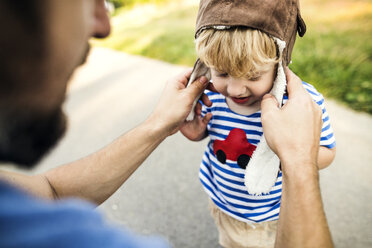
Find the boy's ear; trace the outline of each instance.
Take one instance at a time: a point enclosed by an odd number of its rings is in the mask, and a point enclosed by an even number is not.
[[[211,79],[211,75],[210,68],[209,68],[198,58],[194,65],[193,70],[191,74],[190,78],[188,82],[188,85],[192,83],[198,78],[202,76],[206,76],[209,81]]]

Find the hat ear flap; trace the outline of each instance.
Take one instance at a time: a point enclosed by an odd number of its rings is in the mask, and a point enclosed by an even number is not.
[[[302,17],[301,16],[299,8],[298,7],[297,14],[297,30],[300,37],[303,37],[305,35],[306,31],[306,25]]]
[[[209,81],[211,79],[211,75],[210,68],[206,66],[204,62],[203,62],[198,58],[195,63],[189,80],[187,84],[187,87],[191,85],[196,79],[202,76],[206,76]],[[200,95],[194,100],[191,111],[186,119],[188,121],[190,121],[194,119],[195,115],[194,109],[201,95]]]
[[[193,83],[196,79],[202,76],[204,76],[208,78],[209,81],[211,78],[210,68],[206,66],[204,62],[203,62],[198,58],[195,63],[189,80],[187,86],[188,86]]]
[[[244,182],[246,187],[249,194],[258,195],[269,193],[274,185],[277,179],[279,168],[280,161],[276,154],[270,149],[263,134],[258,145],[251,158],[246,168]],[[275,81],[274,79],[273,87],[270,93],[275,97],[281,108],[282,104],[283,94],[285,93],[286,85],[286,78],[283,66],[283,61],[281,60],[278,65],[277,74]],[[280,55],[282,55],[286,45],[285,41],[283,41],[277,38],[274,38],[278,48]]]
[[[274,96],[280,105],[281,107],[282,103],[283,95],[285,93],[286,85],[286,78],[283,66],[283,61],[281,60],[278,65],[276,78],[275,79],[273,85],[273,87],[270,93]],[[283,59],[283,52],[286,46],[286,45],[285,41],[283,41],[277,38],[274,38],[274,40],[277,45],[280,54]]]

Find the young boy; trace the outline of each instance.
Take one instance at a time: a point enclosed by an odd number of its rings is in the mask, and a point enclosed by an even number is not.
[[[219,242],[224,247],[273,247],[275,242],[276,224],[279,214],[281,194],[282,176],[280,171],[274,185],[268,194],[257,195],[248,193],[244,182],[245,170],[250,166],[249,162],[263,135],[261,122],[260,103],[264,95],[277,88],[279,77],[283,77],[283,62],[286,66],[290,60],[291,51],[294,42],[292,29],[296,37],[296,31],[304,26],[298,12],[298,4],[291,5],[284,0],[276,1],[225,1],[201,0],[197,23],[196,40],[196,48],[199,59],[210,69],[214,91],[205,91],[212,103],[211,107],[203,106],[200,114],[200,106],[196,110],[196,117],[181,128],[181,132],[189,139],[197,141],[209,136],[210,140],[206,148],[201,165],[199,176],[206,192],[210,198],[210,208],[219,231]],[[333,161],[335,154],[335,141],[322,95],[311,85],[304,82],[303,85],[323,110],[323,126],[320,144],[318,163],[319,169],[325,168]],[[285,103],[287,98],[283,90],[281,94]],[[282,39],[287,46],[280,48]]]

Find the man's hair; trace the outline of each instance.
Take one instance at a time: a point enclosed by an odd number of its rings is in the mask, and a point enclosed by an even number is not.
[[[272,64],[276,65],[280,61],[278,50],[274,40],[270,36],[263,32],[253,29],[236,27],[238,28],[219,30],[210,28],[205,30],[200,33],[196,40],[196,51],[198,56],[208,67],[216,69],[218,71],[227,73],[234,77],[247,77],[251,78],[255,77],[261,72],[266,70]]]

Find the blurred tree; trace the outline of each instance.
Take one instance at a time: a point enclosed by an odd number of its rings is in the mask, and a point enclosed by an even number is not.
[[[152,3],[156,3],[154,4],[170,1],[168,0],[106,0],[109,2],[113,4],[115,8],[125,7],[132,6],[136,4]]]
[[[124,1],[126,0],[108,0],[107,2],[111,3],[113,4],[115,8],[119,8],[123,6],[124,5]]]

